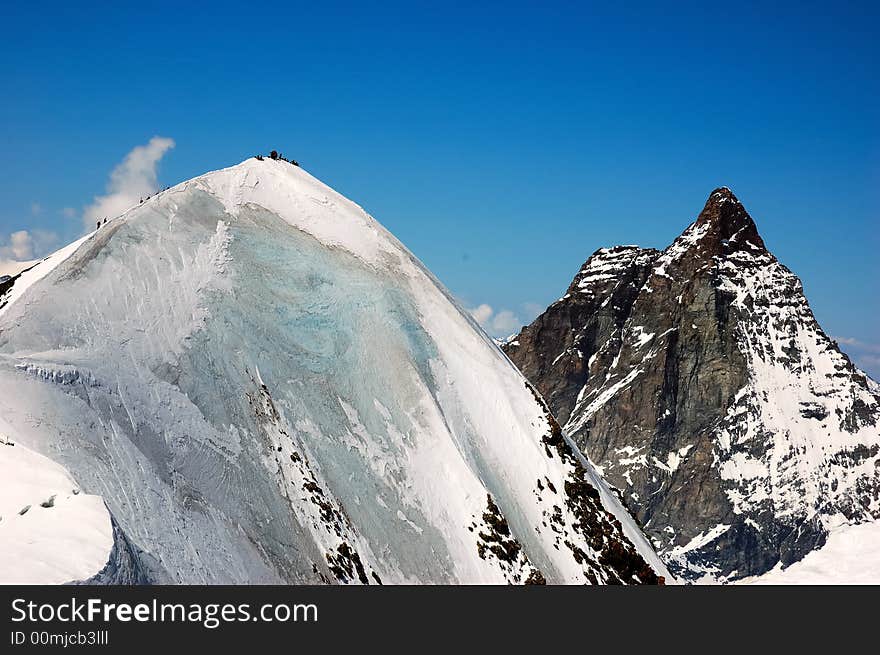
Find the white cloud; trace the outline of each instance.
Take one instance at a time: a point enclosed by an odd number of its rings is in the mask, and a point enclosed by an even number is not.
[[[482,304],[477,307],[469,310],[471,314],[478,323],[483,327],[487,323],[494,313],[492,307],[487,304]]]
[[[158,190],[157,165],[168,150],[174,147],[175,143],[173,139],[155,136],[147,144],[135,147],[126,156],[111,172],[105,195],[95,197],[94,202],[83,210],[83,220],[86,230],[91,230],[99,218],[116,216],[137,203],[143,197],[153,194]],[[14,262],[27,261],[43,257],[57,248],[59,238],[57,233],[45,230],[18,230],[5,238],[0,235],[0,262]],[[30,204],[30,215],[37,216],[43,213],[43,206],[35,201]],[[64,207],[60,212],[65,218],[74,219],[78,212],[71,207]]]
[[[21,261],[33,259],[33,249],[32,238],[27,230],[22,230],[11,233],[8,239],[8,245],[4,245],[0,250],[0,255],[4,259],[9,259],[17,261]]]
[[[84,227],[87,231],[93,229],[97,221],[104,218],[113,218],[138,203],[141,198],[153,194],[158,190],[157,171],[158,164],[167,151],[175,146],[174,140],[166,137],[154,136],[147,144],[135,147],[126,156],[111,172],[106,195],[96,196],[92,204],[86,207],[83,212]]]
[[[519,330],[522,326],[522,322],[511,310],[502,310],[495,315],[492,320],[492,329],[496,332],[495,336],[507,336],[514,332]]]
[[[470,313],[473,317],[490,336],[497,337],[506,337],[519,330],[523,323],[521,319],[511,310],[504,309],[497,312],[489,305],[485,303],[469,310]]]
[[[0,245],[0,261],[27,261],[44,256],[53,250],[58,242],[58,235],[54,232],[39,229],[34,231],[21,230],[11,233],[8,238],[2,239],[3,245]]]

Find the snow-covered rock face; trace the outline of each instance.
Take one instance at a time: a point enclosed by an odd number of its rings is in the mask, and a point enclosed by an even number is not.
[[[853,366],[815,322],[799,280],[769,253],[745,209],[727,188],[714,190],[698,219],[663,252],[627,246],[600,250],[588,260],[565,295],[504,348],[545,396],[566,429],[621,493],[672,569],[691,579],[735,579],[790,565],[823,544],[829,532],[844,524],[856,524],[880,518],[880,398],[875,384]]]
[[[253,159],[166,190],[104,226],[47,268],[0,311],[0,411],[16,441],[63,464],[84,491],[102,496],[112,514],[114,551],[98,582],[125,573],[130,581],[233,583],[294,582],[395,583],[653,582],[667,573],[638,528],[590,465],[577,455],[541,401],[510,362],[411,254],[364,211],[288,162]]]

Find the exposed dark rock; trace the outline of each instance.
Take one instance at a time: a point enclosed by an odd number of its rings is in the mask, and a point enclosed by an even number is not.
[[[21,274],[30,270],[38,264],[35,264],[11,276],[7,275],[0,277],[0,310],[8,303],[8,294],[17,281],[20,279]]]
[[[259,391],[247,394],[249,403],[264,432],[263,436],[266,448],[273,455],[277,476],[302,492],[290,494],[288,498],[299,520],[323,540],[337,543],[334,549],[324,553],[327,569],[340,583],[358,582],[365,585],[371,583],[382,584],[381,579],[375,571],[367,568],[353,543],[355,534],[353,526],[342,505],[319,481],[317,474],[305,453],[300,451],[301,445],[291,436],[266,384],[252,376],[251,381]],[[326,580],[322,570],[314,563],[313,570],[322,581]],[[287,450],[287,456],[277,455]]]
[[[478,553],[483,560],[487,555],[490,551],[498,560],[511,564],[515,563],[521,551],[521,546],[517,540],[511,536],[509,525],[490,495],[487,495],[487,509],[482,516],[486,529],[477,533],[480,539],[477,546]]]
[[[338,580],[345,582],[353,581],[356,575],[358,581],[362,584],[367,585],[369,581],[359,555],[348,543],[344,542],[337,547],[337,553],[327,553],[326,556],[330,570],[334,573]],[[374,575],[374,579],[378,580],[378,576]]]

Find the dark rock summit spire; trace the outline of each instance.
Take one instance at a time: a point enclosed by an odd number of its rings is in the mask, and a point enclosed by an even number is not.
[[[725,242],[735,248],[751,247],[756,249],[767,250],[753,220],[742,204],[728,187],[719,187],[710,194],[703,209],[695,222],[696,228],[707,227],[707,236],[719,244]]]

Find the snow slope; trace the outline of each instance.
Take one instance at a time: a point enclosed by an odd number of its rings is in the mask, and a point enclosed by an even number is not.
[[[22,298],[30,287],[50,273],[70,256],[87,240],[91,238],[93,234],[89,234],[57,251],[42,260],[31,262],[16,262],[14,267],[10,265],[9,274],[16,277],[11,288],[0,298],[0,317],[8,306]]]
[[[86,579],[100,571],[107,562],[113,543],[110,515],[100,497],[81,493],[78,486],[64,469],[50,460],[15,442],[6,435],[0,438],[0,479],[2,486],[0,497],[0,584],[57,584]]]
[[[263,582],[638,582],[669,575],[636,526],[588,463],[576,457],[545,407],[511,363],[431,275],[394,237],[359,207],[287,161],[253,160],[199,177],[157,195],[98,230],[11,302],[0,316],[0,410],[21,442],[63,464],[89,492],[102,495],[133,551],[146,554],[153,578],[182,583]]]
[[[779,585],[802,584],[824,585],[833,584],[880,584],[880,523],[873,522],[853,525],[845,524],[831,530],[826,543],[822,548],[809,553],[801,560],[783,569],[781,565],[762,575],[737,581],[741,584]]]
[[[0,277],[5,276],[13,276],[18,274],[22,271],[39,263],[42,260],[32,260],[30,261],[0,261]]]
[[[15,433],[7,423],[0,418],[0,479],[2,486],[0,503],[0,584],[57,584],[87,579],[100,572],[108,561],[114,542],[110,515],[100,496],[81,493],[78,485],[64,468],[47,458],[16,442]],[[26,295],[27,290],[68,258],[91,234],[42,259],[26,262],[6,262],[0,269],[0,274],[12,276],[12,284],[0,298],[0,316],[14,303]]]

